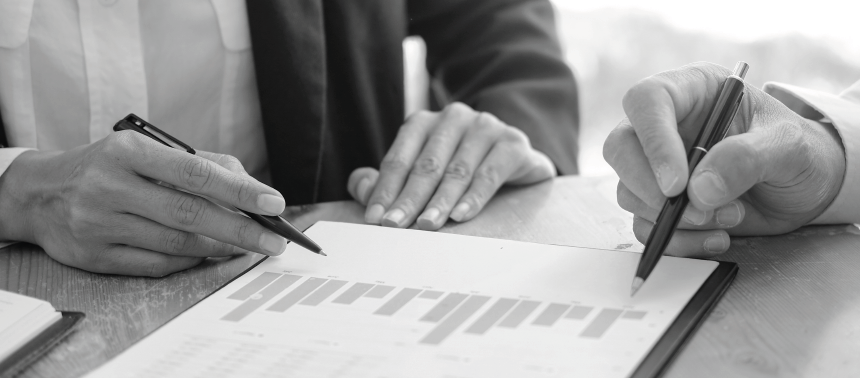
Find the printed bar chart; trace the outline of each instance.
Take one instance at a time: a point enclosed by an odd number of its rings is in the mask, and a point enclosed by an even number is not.
[[[570,305],[566,304],[551,303],[532,323],[534,325],[547,326],[551,326],[564,315],[567,309],[571,307]]]
[[[481,335],[485,333],[503,317],[518,301],[517,299],[504,298],[500,298],[495,304],[471,325],[465,332],[468,333]]]
[[[385,315],[389,316],[393,315],[421,292],[421,290],[408,288],[403,289],[390,300],[373,313],[379,315]]]
[[[365,301],[380,303],[372,314],[383,319],[393,317],[406,306],[431,306],[416,322],[435,323],[432,329],[417,343],[427,345],[439,345],[461,328],[461,333],[480,336],[495,328],[517,329],[530,319],[529,325],[540,328],[554,327],[560,321],[587,321],[578,336],[585,339],[600,339],[619,319],[624,320],[640,321],[647,316],[647,311],[603,308],[595,313],[595,307],[577,304],[557,303],[547,303],[535,300],[522,300],[502,297],[495,300],[490,296],[437,291],[364,283],[352,283],[341,280],[264,272],[233,293],[227,298],[241,300],[240,304],[222,317],[222,321],[239,322],[282,294],[287,292],[265,311],[284,313],[296,305],[318,307],[326,302],[339,305],[351,305],[361,298]]]
[[[468,319],[478,311],[491,298],[486,296],[472,295],[466,300],[464,304],[455,310],[450,316],[440,323],[428,334],[419,342],[425,344],[438,345]]]
[[[361,283],[356,283],[343,293],[334,300],[333,299],[333,303],[346,304],[348,305],[354,303],[357,299],[361,297],[374,286],[373,284]]]

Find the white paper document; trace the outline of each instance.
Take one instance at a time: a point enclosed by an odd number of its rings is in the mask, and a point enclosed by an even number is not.
[[[622,377],[629,376],[716,267],[718,262],[664,257],[636,296],[630,299],[631,283],[640,255],[636,253],[547,245],[373,226],[320,222],[306,232],[330,256],[322,258],[291,243],[283,255],[269,259],[208,297],[91,374],[90,377],[494,377]]]

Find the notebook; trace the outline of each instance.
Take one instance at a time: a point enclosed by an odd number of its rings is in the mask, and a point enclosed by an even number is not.
[[[14,375],[39,357],[64,337],[83,316],[83,313],[56,311],[51,304],[45,301],[6,291],[0,290],[0,376]]]
[[[322,258],[290,243],[282,256],[267,258],[89,375],[93,377],[171,377],[204,376],[266,377],[283,376],[310,377],[640,377],[659,375],[725,290],[738,270],[734,263],[664,257],[635,297],[630,297],[630,285],[640,254],[632,252],[548,245],[421,231],[319,221],[305,232],[330,255]]]

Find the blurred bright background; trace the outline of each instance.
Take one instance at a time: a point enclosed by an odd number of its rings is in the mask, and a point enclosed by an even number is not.
[[[860,79],[860,28],[857,23],[857,6],[848,0],[817,0],[813,2],[746,0],[725,0],[713,2],[665,0],[636,1],[632,0],[552,0],[556,7],[556,20],[566,59],[576,75],[579,87],[581,116],[579,168],[582,175],[603,175],[613,173],[602,157],[602,144],[607,135],[624,116],[620,103],[623,95],[638,80],[656,73],[698,61],[709,61],[731,68],[737,60],[745,60],[751,67],[746,80],[759,87],[771,80],[836,93]],[[407,57],[407,110],[419,109],[426,100],[425,92],[415,89],[427,84],[422,75],[423,47],[421,41],[409,40],[404,45]]]

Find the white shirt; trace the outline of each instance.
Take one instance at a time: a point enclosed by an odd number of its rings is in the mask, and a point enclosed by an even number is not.
[[[111,133],[113,124],[129,113],[134,113],[197,149],[229,154],[237,157],[252,176],[268,183],[268,169],[245,4],[245,0],[0,0],[0,108],[10,146],[50,150],[64,150],[95,142]],[[24,149],[0,148],[0,175]]]

